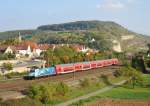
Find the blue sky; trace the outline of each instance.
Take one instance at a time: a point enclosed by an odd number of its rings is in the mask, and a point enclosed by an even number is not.
[[[14,30],[19,29],[30,29],[30,28],[34,29],[40,25],[51,24],[68,22],[72,21],[87,20],[95,20],[110,21],[114,21],[133,31],[144,34],[149,34],[150,36],[150,29],[149,31],[150,25],[150,11],[149,13],[150,8],[149,3],[150,5],[150,0],[0,0],[0,31]]]

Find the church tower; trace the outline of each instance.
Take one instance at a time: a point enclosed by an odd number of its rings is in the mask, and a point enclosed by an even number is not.
[[[19,43],[22,42],[22,38],[20,32],[19,33],[18,39]]]

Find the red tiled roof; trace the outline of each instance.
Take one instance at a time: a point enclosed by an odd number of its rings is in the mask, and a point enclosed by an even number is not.
[[[9,47],[6,45],[1,45],[0,48],[0,50],[5,50]]]
[[[42,50],[46,50],[50,48],[53,48],[53,45],[47,44],[40,44],[39,43],[38,48]]]
[[[70,46],[78,51],[78,50],[82,50],[84,46],[83,45],[73,44],[74,45],[70,45]]]
[[[25,41],[20,45],[24,45],[32,47],[30,48],[33,49],[38,49],[38,44],[34,42],[30,41]]]
[[[14,47],[16,48],[14,49],[19,50],[27,50],[28,46],[24,45],[18,45]]]
[[[9,47],[13,50],[15,51],[15,47],[14,46],[4,45],[0,45],[0,51],[3,52]]]

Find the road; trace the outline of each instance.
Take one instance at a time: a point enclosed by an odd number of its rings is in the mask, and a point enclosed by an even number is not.
[[[43,61],[38,61],[30,60],[26,61],[28,60],[24,61],[21,61],[15,64],[14,67],[15,68],[21,67],[25,67],[38,66],[42,66],[43,65]]]

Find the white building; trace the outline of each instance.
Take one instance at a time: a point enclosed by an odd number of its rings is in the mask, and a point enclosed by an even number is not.
[[[16,53],[19,57],[20,54],[20,56],[24,56],[28,55],[30,58],[32,55],[31,47],[29,45],[27,46],[16,46]]]

